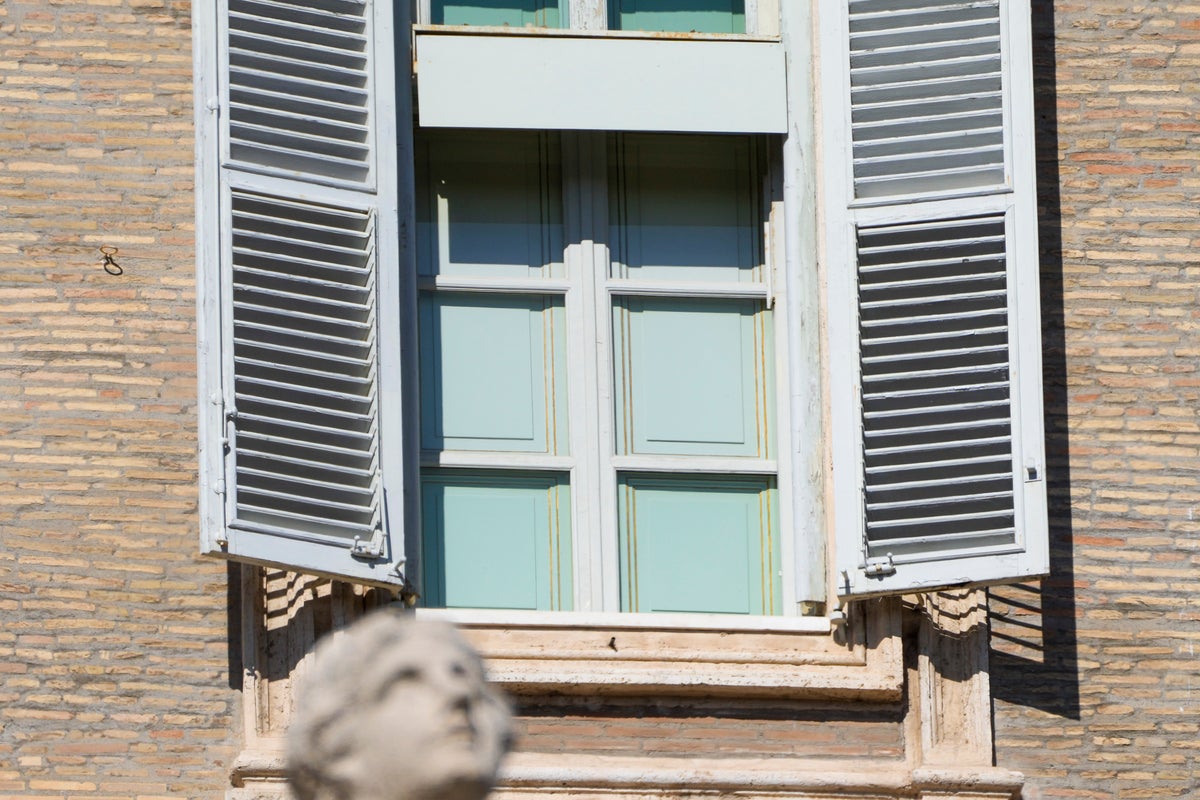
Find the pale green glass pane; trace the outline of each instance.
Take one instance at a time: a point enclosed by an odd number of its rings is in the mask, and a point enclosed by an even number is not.
[[[435,470],[422,474],[422,541],[423,603],[429,607],[570,610],[573,604],[569,490],[564,476],[496,472]]]
[[[447,0],[433,0],[431,7],[432,24],[458,25],[559,28],[566,17],[566,0]]]
[[[622,454],[659,454],[770,457],[773,422],[773,356],[770,345],[770,312],[763,310],[761,301],[738,299],[672,299],[630,297],[617,299],[614,308],[617,453]]]
[[[610,0],[610,29],[657,31],[712,33],[745,33],[744,0]]]
[[[613,243],[613,277],[679,280],[760,281],[761,246],[761,218],[752,141],[744,137],[624,135],[615,139],[613,165],[610,175],[610,236]]]
[[[642,612],[703,612],[749,614],[776,614],[782,609],[777,505],[773,480],[757,478],[712,477],[686,478],[629,475],[622,478],[619,488],[619,537],[622,610]]]
[[[561,181],[556,147],[549,135],[530,133],[490,132],[485,136],[439,132],[422,137],[418,162],[418,264],[421,275],[515,277],[548,277],[561,275],[563,251]]]
[[[563,453],[566,449],[565,326],[561,297],[507,295],[443,294],[423,297],[419,309],[420,339],[422,447],[427,450],[471,450]]]

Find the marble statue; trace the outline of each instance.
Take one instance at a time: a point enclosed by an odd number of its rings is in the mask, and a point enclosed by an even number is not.
[[[388,608],[370,614],[317,647],[312,668],[300,688],[288,737],[287,756],[289,781],[297,800],[482,800],[493,785],[499,762],[511,743],[511,715],[504,698],[486,682],[480,658],[453,627],[441,622],[417,621],[404,611]]]

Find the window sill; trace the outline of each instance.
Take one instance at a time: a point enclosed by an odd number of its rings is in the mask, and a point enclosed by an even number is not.
[[[485,658],[490,678],[514,694],[554,693],[688,695],[893,701],[900,699],[902,686],[898,607],[892,600],[861,604],[846,625],[833,632],[826,618],[733,618],[722,615],[656,615],[419,610],[417,616],[453,621]]]
[[[561,28],[422,24],[413,26],[414,35],[430,34],[496,36],[536,36],[550,38],[644,39],[677,41],[681,40],[757,42],[781,42],[781,37],[777,35],[647,31],[627,30],[582,30]]]
[[[526,628],[642,630],[675,631],[699,630],[722,634],[745,631],[766,632],[791,632],[824,634],[832,631],[831,619],[823,617],[746,616],[704,613],[664,613],[554,612],[466,609],[417,609],[416,615],[421,618],[444,620],[460,626],[522,627]]]

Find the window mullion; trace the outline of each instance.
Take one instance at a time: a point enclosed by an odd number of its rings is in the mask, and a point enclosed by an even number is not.
[[[608,18],[607,3],[603,0],[571,0],[568,5],[570,28],[576,30],[606,30],[608,26],[607,22]]]
[[[607,224],[603,135],[586,133],[562,133],[563,194],[567,276],[570,286],[566,299],[568,321],[570,448],[576,459],[571,478],[575,564],[576,610],[595,611],[611,609],[605,603],[605,583],[615,583],[614,567],[607,567],[602,539],[610,515],[604,504],[613,502],[602,489],[610,448],[603,445],[612,438],[606,426],[606,416],[611,416],[606,395],[612,395],[597,350],[597,327],[604,329],[605,317],[597,313],[597,276],[607,270],[607,252],[603,243]]]

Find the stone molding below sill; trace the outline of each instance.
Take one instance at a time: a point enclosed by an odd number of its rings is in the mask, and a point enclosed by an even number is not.
[[[1021,773],[990,766],[966,767],[910,767],[895,760],[827,760],[784,758],[736,758],[701,761],[693,758],[589,756],[577,754],[514,753],[506,760],[495,795],[529,792],[558,795],[598,790],[611,794],[642,797],[663,792],[734,792],[750,796],[761,794],[848,798],[873,798],[952,797],[1006,800],[1019,797],[1025,779]],[[284,757],[280,743],[273,742],[265,749],[242,751],[231,769],[231,783],[235,788],[252,784],[281,784],[284,780]]]

